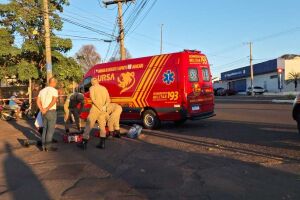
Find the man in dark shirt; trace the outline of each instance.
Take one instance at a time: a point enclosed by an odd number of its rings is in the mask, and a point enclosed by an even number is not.
[[[84,96],[82,93],[76,92],[72,94],[71,95],[69,101],[69,113],[65,122],[65,127],[66,133],[68,133],[70,132],[69,127],[71,122],[72,116],[73,115],[77,129],[80,132],[82,132],[80,125],[80,113],[81,113],[84,106]]]

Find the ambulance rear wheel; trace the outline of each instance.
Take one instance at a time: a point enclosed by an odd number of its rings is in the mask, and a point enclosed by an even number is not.
[[[143,112],[142,118],[143,122],[143,126],[147,129],[156,129],[160,126],[160,122],[159,118],[158,118],[156,113],[152,110],[145,110],[147,111]]]

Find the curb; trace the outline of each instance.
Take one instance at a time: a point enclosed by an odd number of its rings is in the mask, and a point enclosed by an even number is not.
[[[280,103],[293,104],[294,102],[294,100],[279,100],[273,99],[272,102],[275,103]]]

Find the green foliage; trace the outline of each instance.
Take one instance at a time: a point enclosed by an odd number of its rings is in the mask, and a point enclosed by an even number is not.
[[[293,94],[290,94],[286,95],[286,98],[289,100],[294,100],[296,97],[297,96]]]
[[[287,81],[286,79],[286,84],[288,84],[293,83],[294,85],[295,91],[297,91],[298,83],[300,79],[300,73],[296,72],[290,72]]]
[[[80,66],[75,60],[74,58],[70,57],[66,57],[61,54],[57,53],[56,52],[53,67],[53,72],[54,74],[57,78],[61,86],[67,86],[73,81],[78,82],[82,79],[83,75],[83,73]]]
[[[300,73],[296,72],[290,72],[288,76],[288,78],[286,82],[288,83],[286,84],[292,83],[299,80],[300,78]]]
[[[10,75],[14,75],[16,72],[15,68],[13,67],[18,60],[19,59],[18,56],[19,55],[21,51],[17,48],[13,46],[14,40],[13,36],[7,30],[3,28],[0,28],[0,39],[1,37],[0,44],[0,79]]]
[[[46,75],[45,64],[46,66],[45,57],[44,34],[43,28],[44,24],[42,8],[43,9],[42,1],[38,0],[10,0],[9,3],[4,4],[0,4],[0,79],[9,76],[15,75],[21,81],[25,81],[31,79],[36,79],[45,81]],[[54,34],[54,30],[59,31],[63,28],[63,23],[59,15],[59,13],[63,12],[63,6],[68,5],[70,1],[66,0],[49,0],[49,10],[51,33],[51,46],[52,54],[53,72],[58,78],[62,86],[67,86],[67,82],[78,81],[82,79],[82,71],[80,67],[74,59],[67,57],[63,54],[69,51],[72,47],[72,41],[69,39],[60,38]],[[23,43],[18,47],[15,46],[15,37],[22,37]]]
[[[22,62],[19,62],[17,67],[14,68],[17,68],[18,79],[21,81],[25,81],[29,79],[27,78],[30,77],[34,79],[37,79],[39,77],[39,73],[38,70],[35,65],[24,60],[20,61]]]

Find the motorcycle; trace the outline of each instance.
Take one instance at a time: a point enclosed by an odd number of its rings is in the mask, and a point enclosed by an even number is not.
[[[35,117],[35,113],[30,109],[30,105],[28,100],[25,100],[21,105],[21,113],[22,117],[26,117],[28,119],[34,119]]]
[[[16,110],[10,108],[10,106],[3,104],[1,105],[0,106],[0,119],[5,121],[9,121],[17,118],[17,114]],[[28,101],[24,101],[21,105],[20,108],[21,114],[19,114],[23,117],[26,117],[28,119],[34,119],[34,114],[30,108],[30,105]]]
[[[7,105],[0,105],[0,119],[5,121],[9,121],[13,119],[16,119],[16,111],[12,109]]]

